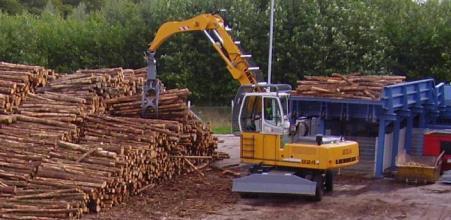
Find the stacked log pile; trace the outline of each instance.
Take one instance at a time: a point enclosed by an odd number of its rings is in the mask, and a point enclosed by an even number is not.
[[[91,112],[95,107],[93,103],[89,105],[87,100],[83,98],[80,98],[69,95],[50,92],[43,92],[45,93],[30,94],[24,103],[20,106],[14,111],[22,115],[47,119],[57,120],[57,121],[73,123],[74,124],[78,124],[82,122],[84,116]]]
[[[48,220],[68,218],[72,219],[77,218],[87,211],[85,204],[88,198],[84,193],[76,189],[63,189],[59,190],[47,189],[41,189],[30,188],[26,189],[17,190],[13,193],[12,193],[10,198],[0,198],[0,219],[31,219]]]
[[[138,193],[139,189],[155,182],[149,176],[150,168],[156,163],[156,158],[161,156],[165,149],[175,145],[177,138],[171,139],[166,136],[170,131],[163,126],[154,125],[151,123],[137,124],[128,119],[121,119],[104,116],[88,116],[83,127],[84,136],[78,144],[63,141],[59,141],[54,151],[50,152],[50,159],[43,162],[36,174],[36,178],[44,178],[50,182],[59,183],[63,186],[70,186],[83,190],[89,197],[88,209],[98,212],[105,208],[121,203],[126,196]],[[168,170],[159,170],[163,172]]]
[[[198,171],[198,167],[209,163],[214,158],[217,141],[212,135],[209,127],[196,118],[188,109],[186,103],[189,93],[187,89],[167,90],[164,95],[158,119],[144,119],[139,117],[141,96],[134,93],[140,93],[143,79],[136,71],[117,69],[83,70],[71,75],[61,76],[42,88],[37,89],[37,93],[29,93],[27,98],[20,106],[11,108],[17,114],[4,116],[0,116],[0,171],[0,219],[53,219],[78,217],[89,211],[99,211],[120,203],[129,195],[133,195],[185,172]],[[106,105],[114,116],[99,114]]]
[[[0,148],[0,219],[46,219],[72,217],[77,217],[87,210],[86,205],[88,201],[88,197],[81,191],[76,188],[70,187],[58,188],[53,186],[58,182],[49,182],[36,176],[36,174],[40,168],[42,163],[47,159],[55,147],[55,143],[59,140],[63,140],[72,141],[78,138],[80,129],[73,124],[54,120],[20,115],[1,116],[0,141],[2,145]]]
[[[137,70],[125,69],[123,73],[124,75],[124,79],[123,84],[128,87],[129,92],[125,95],[128,95],[141,94],[142,90],[146,77],[146,75],[144,74],[140,74],[139,70]]]
[[[120,203],[129,195],[139,194],[142,190],[183,173],[196,169],[192,166],[205,161],[200,160],[189,162],[182,158],[190,151],[183,143],[179,144],[184,135],[182,128],[182,124],[174,121],[134,118],[124,118],[105,116],[87,116],[82,127],[83,136],[78,144],[63,141],[59,141],[56,148],[49,153],[50,159],[43,161],[36,174],[36,178],[45,178],[46,181],[60,183],[61,187],[68,186],[83,190],[89,197],[88,208],[96,212]],[[203,142],[201,147],[196,147],[198,155],[211,155],[215,148],[216,141],[212,139],[198,138],[197,142]]]
[[[74,124],[66,122],[38,117],[34,117],[23,115],[11,115],[9,116],[2,116],[1,118],[7,117],[7,120],[0,120],[3,123],[0,127],[0,137],[3,142],[4,140],[5,145],[9,143],[15,146],[26,147],[30,144],[30,151],[39,150],[39,147],[32,147],[35,146],[47,146],[45,145],[53,146],[56,140],[66,140],[70,141],[75,140],[79,137],[80,129]]]
[[[207,130],[195,130],[194,128],[203,125],[192,123],[187,125],[174,121],[153,119],[127,118],[91,115],[86,117],[81,127],[82,133],[77,145],[73,139],[69,128],[65,132],[58,132],[60,127],[68,126],[74,128],[78,127],[53,120],[40,119],[19,115],[11,116],[13,124],[0,128],[0,139],[5,142],[5,147],[0,150],[0,162],[5,168],[0,170],[0,181],[5,182],[5,188],[0,191],[12,191],[11,186],[20,188],[19,192],[1,197],[0,202],[11,205],[23,203],[33,204],[34,198],[49,199],[45,204],[51,205],[51,200],[59,199],[54,202],[52,207],[59,207],[53,211],[49,209],[48,216],[40,212],[33,212],[37,207],[25,207],[31,211],[22,214],[22,210],[3,210],[0,205],[0,216],[10,216],[1,214],[31,215],[44,217],[79,216],[89,210],[98,212],[102,209],[111,207],[122,202],[126,196],[136,194],[149,187],[176,176],[182,173],[194,170],[196,165],[206,161],[202,160],[191,161],[183,157],[188,155],[207,156],[212,155],[216,147],[216,141]],[[26,192],[36,193],[36,197],[21,196]],[[63,205],[68,207],[66,211],[61,210]],[[48,135],[57,133],[61,135]]]
[[[139,77],[145,79],[147,78],[147,67],[145,67],[138,69],[134,70],[134,73],[135,77]]]
[[[180,138],[179,144],[183,146],[181,147],[186,150],[184,153],[186,155],[213,155],[216,148],[217,143],[217,139],[213,136],[209,125],[202,123],[193,112],[189,111],[186,121],[182,122],[182,134]]]
[[[168,90],[164,90],[160,95],[158,110],[159,111],[148,115],[152,118],[166,119],[169,120],[186,121],[188,118],[188,112],[187,99],[191,92],[187,89],[170,89]],[[141,113],[141,94],[137,95],[112,99],[106,101],[107,108],[110,113],[115,116],[139,117]]]
[[[134,95],[141,92],[141,88],[145,79],[136,77],[133,70],[118,68],[111,68],[109,69],[89,69],[81,70],[69,75],[64,75],[53,81],[49,85],[38,90],[40,92],[50,92],[68,95],[84,99],[90,108],[88,113],[102,113],[105,109],[105,105],[104,101],[111,98]]]
[[[209,126],[201,122],[194,113],[190,111],[187,105],[187,100],[190,93],[189,89],[172,89],[166,90],[165,88],[160,95],[158,113],[149,114],[148,117],[156,119],[174,120],[182,123],[182,134],[180,138],[179,144],[182,148],[187,150],[187,154],[197,155],[206,148],[215,149],[208,145],[213,144],[217,141],[213,139]],[[139,118],[141,114],[141,95],[136,95],[134,96],[122,97],[111,99],[106,101],[108,111],[111,115],[121,117],[130,117]],[[210,151],[209,154],[214,153]]]
[[[41,86],[45,86],[48,80],[55,78],[57,75],[51,70],[46,69],[42,67],[17,64],[13,64],[4,62],[0,62],[0,113],[6,114],[12,112],[12,108],[17,106],[21,104],[22,100],[26,97],[26,95],[35,91],[36,87]]]
[[[105,116],[97,116],[95,117],[88,117],[84,126],[85,132],[85,136],[81,143],[86,145],[99,146],[116,149],[116,153],[122,155],[124,164],[117,176],[120,179],[116,180],[106,193],[110,194],[112,202],[99,201],[101,207],[114,205],[122,201],[123,197],[128,194],[138,194],[144,187],[155,184],[166,179],[171,178],[180,172],[184,165],[168,159],[171,152],[175,152],[180,133],[180,124],[173,121],[167,121],[132,118],[121,118]],[[126,189],[125,193],[114,194],[114,192],[122,192]],[[100,130],[104,132],[97,132]]]
[[[129,96],[135,94],[140,93],[140,89],[144,82],[144,78],[138,77],[135,76],[134,70],[129,69],[115,68],[106,68],[104,69],[89,69],[79,70],[74,74],[91,74],[97,77],[105,78],[102,83],[95,88],[96,94],[100,96],[105,99],[108,99],[120,96]]]
[[[298,95],[325,97],[340,99],[354,99],[377,100],[381,97],[384,86],[400,83],[406,80],[404,76],[374,75],[361,75],[357,73],[355,74],[344,75],[335,73],[331,77],[319,76],[305,76],[305,80],[299,81],[295,93]]]

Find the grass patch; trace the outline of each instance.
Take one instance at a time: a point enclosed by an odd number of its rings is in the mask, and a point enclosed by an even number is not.
[[[226,127],[213,127],[212,129],[213,133],[218,134],[230,134],[231,132],[231,127],[224,126]]]
[[[214,107],[208,106],[192,106],[192,108],[193,112],[197,114],[205,123],[209,123],[212,130],[215,134],[227,134],[231,133],[231,126],[232,128],[231,119],[231,108],[228,106],[219,107],[215,106]]]

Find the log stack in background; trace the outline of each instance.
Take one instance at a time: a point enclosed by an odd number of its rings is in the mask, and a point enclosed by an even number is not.
[[[34,66],[17,64],[13,64],[4,62],[0,62],[0,113],[6,114],[12,112],[12,108],[17,106],[21,104],[22,100],[26,97],[27,94],[35,91],[36,87],[41,86],[45,86],[49,80],[56,78],[58,76],[52,71],[38,66]]]
[[[86,99],[64,94],[49,92],[43,92],[45,93],[30,94],[20,107],[15,108],[15,112],[22,115],[47,119],[51,119],[63,122],[68,122],[78,124],[83,121],[83,117],[89,113],[92,113],[92,109],[96,109],[93,103],[88,104],[88,102]]]
[[[147,78],[147,67],[145,67],[138,69],[134,70],[134,76],[137,77],[145,79]]]
[[[122,202],[127,196],[134,195],[183,173],[192,171],[210,162],[216,155],[217,140],[213,137],[208,125],[202,123],[188,108],[186,103],[189,93],[187,89],[166,90],[162,96],[160,115],[153,115],[154,119],[144,119],[139,117],[142,86],[144,72],[114,68],[115,69],[81,70],[71,75],[62,75],[58,77],[48,74],[47,79],[33,85],[21,105],[9,108],[16,114],[0,116],[0,202],[0,219],[45,219],[76,218],[89,211],[97,212],[111,207]]]
[[[190,91],[187,89],[171,89],[167,90],[163,90],[160,95],[158,113],[148,115],[152,118],[166,119],[169,120],[186,121],[188,118],[188,109],[187,102]],[[112,99],[106,101],[108,111],[115,116],[140,117],[141,111],[141,94],[137,95]]]
[[[120,96],[128,96],[136,94],[141,92],[141,88],[144,82],[144,78],[138,77],[135,76],[134,70],[129,69],[115,68],[106,68],[104,69],[89,69],[79,70],[74,74],[91,74],[97,77],[104,78],[97,88],[95,88],[96,94],[100,96],[104,99],[108,99]]]
[[[357,73],[346,75],[338,74],[334,73],[331,77],[321,76],[305,76],[305,80],[299,81],[295,93],[299,95],[334,98],[339,99],[356,99],[375,100],[379,100],[383,90],[384,86],[400,83],[405,81],[405,76],[373,75],[361,75]]]
[[[84,99],[91,108],[88,113],[101,113],[105,111],[105,100],[112,98],[133,95],[141,92],[144,79],[140,77],[136,77],[133,70],[118,68],[109,68],[107,69],[91,69],[77,70],[74,74],[64,75],[53,81],[47,86],[39,89],[38,92],[50,92],[68,95]]]
[[[187,88],[183,89],[164,89],[160,95],[158,113],[149,114],[149,117],[155,119],[161,119],[177,121],[182,123],[182,134],[179,143],[183,148],[187,150],[188,154],[192,154],[196,155],[200,153],[204,153],[202,149],[210,149],[209,154],[213,153],[212,149],[216,149],[210,145],[215,145],[216,141],[213,137],[209,126],[201,122],[193,112],[189,110],[187,103],[190,92]],[[141,95],[133,95],[135,96],[121,97],[111,99],[106,101],[107,109],[110,114],[114,116],[139,118],[141,114]]]

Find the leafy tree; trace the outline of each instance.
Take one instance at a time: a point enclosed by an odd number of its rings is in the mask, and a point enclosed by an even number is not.
[[[0,60],[41,65],[69,73],[80,68],[96,68],[122,66],[128,68],[139,68],[145,66],[144,52],[161,24],[167,21],[185,19],[201,13],[210,12],[223,8],[227,10],[226,17],[233,30],[234,38],[241,41],[241,46],[252,54],[258,66],[266,73],[268,60],[269,0],[110,0],[0,0]],[[408,0],[382,0],[360,1],[334,0],[329,1],[313,0],[284,0],[276,2],[275,33],[273,69],[273,82],[292,83],[306,75],[324,75],[336,72],[348,72],[359,71],[375,74],[406,74],[410,79],[433,77],[439,80],[450,80],[451,56],[451,0],[431,0],[419,2]],[[228,73],[223,62],[202,33],[176,34],[160,47],[157,54],[159,75],[168,87],[188,87],[193,93],[192,98],[196,103],[211,104],[227,104],[234,94],[238,85]]]
[[[29,10],[29,12],[36,14],[40,14],[40,13],[47,3],[47,0],[20,0],[21,4]]]
[[[8,13],[14,15],[14,14],[18,14],[22,12],[23,8],[21,4],[16,0],[0,0],[0,10]]]

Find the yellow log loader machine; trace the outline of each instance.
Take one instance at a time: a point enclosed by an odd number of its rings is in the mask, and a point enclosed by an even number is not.
[[[187,20],[167,22],[160,26],[147,52],[148,66],[147,78],[144,88],[142,100],[142,114],[144,118],[149,113],[157,112],[160,87],[157,77],[155,54],[157,50],[165,41],[176,33],[197,31],[203,32],[225,63],[228,70],[234,79],[238,80],[241,85],[234,99],[233,118],[233,128],[240,136],[240,148],[241,162],[251,164],[250,174],[234,180],[232,191],[238,192],[242,195],[250,195],[263,193],[308,195],[317,200],[321,200],[324,191],[333,191],[333,174],[331,170],[355,165],[359,160],[359,150],[357,142],[345,140],[340,137],[329,137],[320,135],[312,136],[304,136],[303,132],[299,132],[300,124],[290,123],[288,110],[291,90],[291,86],[287,84],[266,84],[262,79],[261,72],[252,60],[252,56],[244,52],[240,45],[240,42],[233,39],[230,28],[219,13],[204,13]]]

